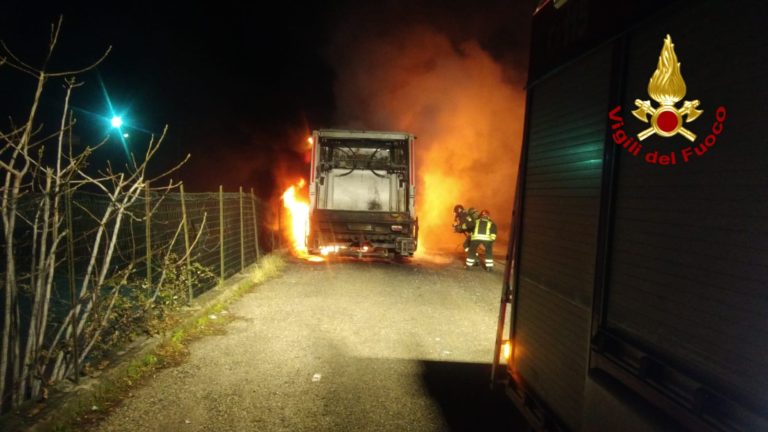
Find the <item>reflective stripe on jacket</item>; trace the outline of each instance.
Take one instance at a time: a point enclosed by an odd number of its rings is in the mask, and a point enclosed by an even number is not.
[[[479,218],[475,224],[473,232],[471,236],[471,240],[492,241],[496,241],[496,224],[489,219],[485,218]]]

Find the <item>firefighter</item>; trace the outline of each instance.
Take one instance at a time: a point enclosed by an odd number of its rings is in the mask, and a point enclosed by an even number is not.
[[[471,234],[465,268],[470,269],[478,262],[477,249],[482,244],[484,248],[484,255],[485,271],[492,271],[493,267],[493,258],[492,251],[493,243],[496,239],[497,233],[497,228],[495,223],[491,220],[489,211],[484,209],[480,212],[479,217],[475,223],[474,228]]]
[[[454,232],[465,234],[465,240],[463,246],[465,252],[468,251],[470,240],[470,236],[475,225],[475,223],[479,216],[475,208],[470,208],[466,211],[462,204],[457,204],[454,208],[454,222],[453,226]]]

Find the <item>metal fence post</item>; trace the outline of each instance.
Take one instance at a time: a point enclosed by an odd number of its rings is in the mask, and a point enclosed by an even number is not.
[[[152,264],[151,259],[152,255],[151,240],[151,216],[150,193],[150,183],[148,180],[145,184],[145,226],[146,260],[146,266],[147,290],[151,289],[152,285]]]
[[[257,263],[260,259],[260,255],[258,236],[258,226],[256,213],[255,202],[256,198],[254,193],[253,188],[250,189],[251,199],[251,203],[253,220],[254,232],[254,243],[256,258]]]
[[[240,244],[241,266],[241,271],[243,271],[245,267],[244,230],[243,205],[243,190],[241,185],[239,188],[239,206],[240,228]]]
[[[220,282],[223,284],[225,277],[225,260],[224,245],[225,247],[224,238],[224,212],[223,191],[223,187],[221,184],[219,187],[219,219],[220,225],[219,229],[220,243]]]
[[[180,187],[182,214],[182,223],[184,232],[186,265],[186,275],[188,287],[188,296],[190,303],[193,297],[191,278],[191,263],[190,252],[189,237],[187,215],[185,200],[185,196],[183,183],[181,183]]]

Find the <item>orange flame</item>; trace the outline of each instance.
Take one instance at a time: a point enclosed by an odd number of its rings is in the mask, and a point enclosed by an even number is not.
[[[454,205],[460,203],[467,208],[488,209],[499,230],[495,250],[503,251],[511,229],[511,218],[520,149],[524,108],[524,94],[511,74],[476,42],[470,41],[458,47],[446,36],[430,28],[417,27],[405,32],[373,36],[367,32],[356,38],[347,38],[336,54],[340,56],[336,93],[339,115],[349,127],[364,126],[372,129],[403,130],[415,133],[419,137],[415,144],[416,210],[419,220],[419,255],[431,252],[461,251],[464,238],[451,230]]]
[[[282,194],[283,205],[288,211],[289,226],[288,234],[290,238],[292,251],[298,257],[304,258],[309,257],[306,242],[306,237],[309,231],[309,206],[307,202],[297,199],[296,194],[297,187],[292,185]],[[306,182],[302,178],[298,184],[298,188],[302,188]]]

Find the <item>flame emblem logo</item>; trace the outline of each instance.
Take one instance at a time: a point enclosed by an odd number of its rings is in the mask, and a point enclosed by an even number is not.
[[[699,100],[685,101],[679,110],[675,105],[686,96],[686,86],[680,71],[680,63],[677,59],[671,37],[667,34],[662,48],[657,67],[648,84],[648,95],[661,106],[656,108],[647,100],[635,99],[635,104],[638,108],[632,112],[637,118],[646,123],[650,122],[650,127],[637,135],[638,139],[641,141],[654,134],[664,137],[670,137],[679,133],[692,142],[696,139],[696,135],[683,126],[683,116],[686,123],[693,121],[702,114],[702,110],[697,109],[700,104]]]

